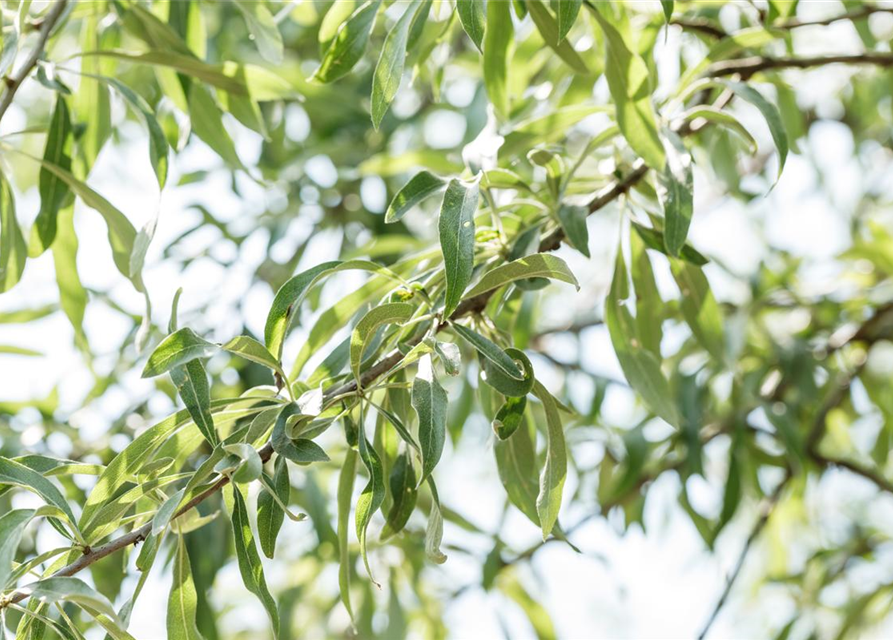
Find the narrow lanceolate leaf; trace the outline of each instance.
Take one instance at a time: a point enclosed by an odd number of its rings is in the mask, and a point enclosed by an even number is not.
[[[379,327],[390,324],[402,324],[411,318],[415,310],[414,305],[407,303],[389,303],[371,309],[356,325],[351,335],[350,350],[350,356],[351,368],[358,383],[360,379],[360,368],[362,363],[363,355],[367,345],[372,339]]]
[[[484,9],[484,0],[457,0],[457,10],[462,27],[474,43],[478,50],[481,50],[486,26],[486,19]]]
[[[179,534],[176,553],[173,562],[173,579],[171,591],[168,598],[167,621],[167,631],[169,640],[200,640],[202,637],[196,626],[197,595],[193,579],[191,567],[186,544],[183,536]]]
[[[589,214],[587,207],[564,204],[559,207],[558,217],[565,234],[572,245],[575,248],[588,258],[590,257],[589,242],[589,235],[587,223],[587,218]]]
[[[541,0],[529,0],[526,5],[532,19],[547,45],[570,67],[576,72],[585,75],[589,74],[589,69],[586,63],[577,51],[573,48],[568,40],[559,38],[559,28],[558,23]]]
[[[369,0],[363,4],[341,25],[323,57],[320,67],[315,73],[313,78],[324,83],[329,83],[347,74],[363,56],[380,5],[382,0]]]
[[[371,98],[372,106],[372,117],[373,125],[377,130],[399,88],[402,79],[406,57],[407,43],[410,27],[420,3],[415,2],[408,4],[403,14],[386,36],[379,59],[374,72]]]
[[[530,434],[529,423],[522,420],[522,426],[507,440],[497,440],[493,446],[500,478],[511,503],[536,525],[540,525],[536,502],[539,491],[535,446]]]
[[[157,536],[161,535],[167,527],[182,501],[185,491],[181,489],[169,497],[158,510],[152,520],[152,535]]]
[[[0,518],[0,589],[5,589],[9,578],[12,572],[12,564],[23,533],[25,528],[35,514],[35,509],[17,509],[9,511]]]
[[[441,387],[434,374],[433,363],[430,355],[426,355],[420,361],[417,373],[412,385],[411,402],[419,418],[419,427],[418,431],[422,458],[422,472],[419,483],[424,482],[432,472],[441,457],[445,440],[448,399],[446,391]]]
[[[778,108],[770,102],[758,91],[745,83],[735,82],[721,82],[728,88],[741,98],[751,103],[760,111],[767,123],[778,153],[778,168],[776,181],[781,176],[789,150],[789,143],[783,121]]]
[[[284,521],[285,514],[283,509],[266,488],[258,495],[257,504],[257,526],[262,552],[270,559],[274,558],[275,545],[278,534]],[[271,485],[280,501],[287,505],[290,498],[290,484],[287,463],[284,457],[278,456],[274,466],[274,474]]]
[[[536,502],[536,506],[544,539],[550,534],[557,520],[567,471],[567,454],[564,433],[556,401],[549,392],[541,383],[537,382],[534,387],[534,393],[543,405],[546,417],[547,435],[547,446],[545,463],[540,478],[540,487]]]
[[[605,319],[616,355],[626,378],[633,389],[653,412],[675,427],[679,425],[679,416],[670,391],[669,385],[660,368],[660,361],[654,353],[644,347],[634,319],[629,311],[630,295],[627,279],[627,274],[622,252],[618,251],[617,261],[611,290],[605,302]]]
[[[532,391],[535,379],[532,363],[523,351],[515,348],[506,348],[506,355],[516,361],[524,373],[524,377],[520,380],[512,376],[507,375],[503,370],[496,366],[489,360],[482,360],[482,377],[485,382],[505,396],[512,397],[523,397]]]
[[[218,349],[217,345],[205,340],[199,336],[191,328],[183,328],[168,336],[159,344],[150,356],[142,373],[143,378],[153,377],[164,373],[178,366],[183,365],[194,359],[211,357]]]
[[[677,258],[685,244],[693,213],[693,178],[691,157],[681,140],[671,134],[672,138],[665,147],[667,160],[661,179],[666,192],[664,204],[665,221],[664,238],[668,254]]]
[[[32,257],[38,256],[51,246],[56,235],[58,213],[70,191],[65,182],[45,168],[41,168],[39,176],[39,191],[41,199],[40,210],[32,228],[29,252]],[[72,130],[69,111],[65,98],[59,94],[48,132],[43,159],[67,171],[71,171],[71,152]]]
[[[280,65],[283,60],[283,41],[274,18],[265,4],[257,1],[247,0],[236,0],[236,5],[243,14],[247,26],[257,48],[262,57],[273,65]]]
[[[0,172],[0,294],[12,288],[20,280],[25,267],[27,248],[16,218],[14,199],[12,190],[4,175]]]
[[[219,439],[210,410],[210,389],[205,368],[199,359],[189,360],[185,365],[175,366],[170,371],[171,378],[179,394],[197,427],[206,440],[214,447],[218,443]]]
[[[288,436],[286,429],[289,418],[300,413],[298,406],[293,403],[285,406],[279,414],[271,436],[271,443],[274,450],[280,455],[298,464],[305,465],[315,462],[324,462],[330,459],[322,448],[311,440],[302,438],[292,439]]]
[[[117,621],[117,614],[113,607],[106,597],[98,593],[79,578],[71,577],[50,577],[25,586],[18,590],[34,599],[49,603],[61,603],[68,602],[87,607],[100,613],[109,616],[113,621]]]
[[[479,185],[477,181],[468,185],[454,178],[449,184],[445,193],[439,219],[439,233],[441,248],[443,254],[446,282],[444,317],[449,317],[461,301],[464,291],[470,280],[473,271],[475,226],[474,218],[479,198]]]
[[[451,325],[452,329],[460,336],[475,348],[479,353],[501,369],[509,376],[522,380],[524,377],[523,373],[513,359],[500,347],[489,339],[469,328],[456,323]]]
[[[696,338],[719,364],[725,361],[725,348],[722,313],[703,272],[699,267],[674,259],[671,263],[672,272],[681,293],[680,306],[684,317]]]
[[[557,8],[558,38],[559,42],[565,38],[575,22],[577,18],[582,4],[582,0],[557,0]]]
[[[225,162],[232,167],[239,168],[243,166],[239,157],[234,143],[223,122],[223,114],[215,99],[211,89],[199,83],[192,83],[189,90],[188,101],[189,114],[193,132],[204,142]]]
[[[76,521],[71,509],[59,489],[41,474],[17,462],[0,456],[0,484],[12,484],[32,491],[40,496],[45,501],[61,510],[73,526]]]
[[[257,551],[250,525],[244,498],[239,487],[234,485],[232,488],[233,500],[232,526],[233,528],[236,554],[239,568],[245,587],[260,600],[270,617],[274,638],[278,638],[279,630],[279,619],[277,606],[266,585],[261,559]]]
[[[366,438],[361,420],[359,427],[359,450],[360,456],[369,474],[369,481],[358,498],[355,512],[356,528],[361,554],[368,574],[375,583],[368,560],[367,549],[367,530],[373,514],[381,507],[385,497],[384,474],[382,464],[378,454]]]
[[[506,440],[512,436],[522,424],[527,402],[526,396],[514,397],[506,397],[506,401],[497,413],[492,422],[492,427],[497,437],[501,440]]]
[[[388,513],[386,523],[380,535],[381,540],[385,540],[403,530],[415,507],[417,496],[417,480],[408,450],[403,452],[397,459],[391,472],[389,482],[393,503]]]
[[[220,347],[224,350],[230,352],[248,360],[269,368],[274,372],[278,373],[284,380],[287,380],[286,376],[279,363],[276,357],[274,357],[266,347],[250,336],[237,336]]]
[[[639,55],[630,50],[621,34],[598,10],[594,14],[605,35],[606,51],[605,71],[610,91],[615,103],[617,124],[632,149],[652,168],[662,171],[665,161],[664,149],[659,137],[655,114],[651,101],[648,67]]]
[[[646,227],[633,222],[633,227],[639,237],[641,238],[648,248],[667,255],[666,244],[663,233],[655,229]],[[681,249],[679,257],[687,262],[696,266],[702,266],[708,263],[708,259],[687,243]]]
[[[573,285],[579,290],[579,283],[565,262],[560,258],[553,255],[540,253],[527,256],[499,266],[486,273],[477,284],[467,292],[466,297],[472,297],[500,287],[518,280],[537,277],[548,278],[562,281]]]
[[[656,284],[650,259],[645,248],[645,244],[637,234],[630,234],[630,270],[636,295],[636,326],[640,343],[646,349],[654,353],[656,357],[661,358],[661,345],[663,338],[662,324],[665,306]]]
[[[349,519],[353,489],[356,473],[357,452],[349,447],[346,453],[343,465],[340,473],[337,494],[337,532],[339,544],[339,584],[341,599],[352,619],[354,614],[350,600],[350,577],[351,569],[348,534]]]
[[[409,211],[415,206],[427,198],[441,191],[445,188],[447,181],[427,171],[421,171],[414,176],[400,189],[391,202],[385,215],[385,223],[397,222]]]
[[[432,499],[425,539],[425,549],[427,557],[432,561],[438,564],[442,564],[447,560],[447,556],[442,552],[440,547],[442,542],[443,534],[443,518],[438,494],[433,478],[429,477],[428,482],[432,495]]]
[[[674,0],[661,0],[662,9],[665,19],[668,24],[671,19],[674,9]]]
[[[490,102],[493,106],[498,117],[502,121],[508,120],[510,116],[510,102],[508,89],[509,59],[509,50],[514,39],[514,29],[509,2],[488,2],[487,7],[487,21],[490,27],[485,34],[482,63],[484,83]]]

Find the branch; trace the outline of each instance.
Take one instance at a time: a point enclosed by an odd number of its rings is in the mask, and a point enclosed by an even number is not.
[[[893,54],[882,52],[867,52],[859,54],[805,57],[781,57],[753,56],[748,58],[728,60],[715,63],[708,70],[705,75],[715,77],[726,76],[738,74],[744,79],[748,78],[761,71],[790,68],[806,69],[833,64],[864,65],[873,65],[886,68],[893,67]]]
[[[52,31],[67,6],[67,0],[56,0],[52,7],[43,20],[40,28],[37,42],[25,62],[20,68],[17,74],[12,75],[5,79],[6,89],[0,99],[0,120],[12,103],[15,94],[21,85],[35,67],[45,48],[48,39]]]
[[[814,20],[802,20],[796,17],[777,22],[771,25],[772,28],[790,29],[811,26],[826,26],[838,21],[849,20],[853,21],[866,18],[875,13],[888,12],[893,12],[893,8],[882,7],[870,4],[835,16],[827,18]]]

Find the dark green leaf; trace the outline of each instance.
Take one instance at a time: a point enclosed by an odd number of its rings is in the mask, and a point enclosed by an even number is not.
[[[524,375],[515,362],[506,352],[496,344],[487,338],[469,328],[454,322],[451,327],[455,332],[477,350],[482,355],[498,367],[508,375],[519,380],[524,380]]]
[[[21,277],[24,270],[27,253],[27,248],[16,218],[14,196],[11,188],[4,175],[0,172],[0,293],[7,291],[17,284]]]
[[[483,379],[487,384],[506,396],[513,397],[523,397],[533,389],[535,380],[532,364],[524,352],[514,348],[509,348],[504,351],[508,356],[521,365],[524,371],[524,379],[518,379],[508,375],[500,368],[492,364],[490,360],[483,360]]]
[[[0,517],[0,589],[5,589],[9,578],[12,572],[12,565],[24,530],[35,514],[35,509],[17,509],[9,511]]]
[[[39,191],[41,199],[40,210],[32,228],[29,253],[32,257],[39,256],[52,245],[56,235],[58,214],[70,191],[64,181],[42,166],[39,176]],[[71,152],[72,130],[69,112],[65,98],[60,95],[57,100],[48,132],[44,153],[44,160],[67,171],[71,171]]]
[[[403,530],[406,523],[414,510],[417,498],[417,478],[408,451],[398,456],[390,475],[389,484],[393,502],[387,516],[386,523],[380,535],[381,540],[385,540]]]
[[[385,223],[392,223],[400,220],[412,208],[427,198],[439,192],[445,188],[447,182],[441,178],[427,171],[421,171],[402,187],[392,200],[385,215]]]
[[[561,38],[558,23],[541,0],[526,0],[525,4],[538,30],[546,44],[571,68],[578,74],[588,75],[590,71],[586,63],[566,38]]]
[[[558,213],[558,217],[565,234],[572,245],[575,248],[588,258],[591,257],[589,246],[589,235],[587,223],[587,219],[589,212],[586,207],[580,206],[562,204],[559,208]]]
[[[266,488],[257,498],[257,526],[262,552],[270,559],[274,558],[276,540],[285,517],[284,511]],[[274,466],[274,475],[272,481],[268,482],[275,490],[280,502],[285,504],[289,503],[291,488],[287,463],[284,457],[278,456]]]
[[[474,220],[479,198],[479,183],[475,181],[468,185],[454,178],[447,187],[439,217],[439,235],[446,276],[446,285],[444,317],[449,317],[461,301],[464,291],[470,280],[473,272],[475,228]]]
[[[486,20],[484,4],[484,0],[457,0],[456,5],[459,18],[463,28],[474,43],[478,50],[482,50],[482,46],[486,24]]]
[[[190,415],[201,433],[212,446],[216,446],[219,439],[210,410],[210,389],[205,368],[199,358],[188,361],[185,365],[174,366],[170,371],[171,378]]]
[[[303,438],[293,439],[289,438],[285,428],[290,417],[300,413],[298,406],[292,403],[285,406],[278,416],[271,438],[273,449],[280,455],[298,464],[305,465],[315,462],[326,462],[329,458],[323,449],[313,441]]]
[[[350,598],[350,577],[351,569],[348,534],[349,518],[354,484],[356,473],[357,452],[352,448],[348,447],[339,478],[337,494],[337,505],[338,515],[337,532],[339,543],[339,583],[341,599],[352,620],[354,616]]]
[[[421,448],[422,472],[419,482],[424,482],[433,471],[442,454],[446,432],[446,417],[448,402],[447,394],[436,379],[430,355],[426,355],[420,361],[417,374],[413,382],[411,398],[412,405],[419,417],[419,427],[418,431]]]
[[[469,298],[494,289],[518,280],[537,277],[556,279],[574,285],[579,290],[578,281],[562,259],[549,254],[540,253],[524,257],[499,266],[484,274],[480,281],[468,291],[465,297]]]
[[[667,161],[661,176],[662,183],[666,190],[666,198],[664,204],[665,221],[664,238],[668,255],[678,257],[685,244],[693,213],[693,176],[690,156],[679,138],[671,134],[670,142],[666,145]]]
[[[556,0],[557,6],[558,38],[558,42],[564,40],[577,18],[582,4],[582,0]]]
[[[510,100],[508,84],[509,65],[508,61],[510,48],[514,38],[514,29],[511,13],[511,9],[508,2],[497,1],[487,3],[487,21],[490,26],[486,31],[483,46],[483,72],[484,84],[491,104],[500,120],[505,121],[510,118]]]
[[[492,421],[492,427],[495,433],[500,440],[506,440],[512,436],[517,430],[522,422],[527,403],[527,396],[513,397],[509,396]]]
[[[360,552],[370,579],[375,583],[368,560],[367,551],[367,530],[373,514],[381,507],[385,497],[385,489],[382,463],[378,454],[366,438],[361,420],[359,427],[359,454],[369,475],[369,481],[358,498],[355,511],[356,529],[360,547]]]
[[[381,0],[369,0],[361,5],[340,27],[322,59],[321,64],[313,76],[317,80],[324,83],[332,82],[348,73],[362,57],[366,49],[370,33],[374,24]]]
[[[539,491],[535,447],[527,424],[523,419],[521,427],[508,440],[497,440],[494,445],[494,450],[500,479],[512,504],[516,507],[536,525],[540,525],[536,502]]]
[[[639,236],[650,249],[658,251],[663,254],[667,254],[664,238],[664,234],[656,229],[645,227],[637,223],[633,223],[633,227]],[[690,245],[686,243],[682,248],[680,252],[680,258],[696,266],[702,266],[708,263],[708,259]]]

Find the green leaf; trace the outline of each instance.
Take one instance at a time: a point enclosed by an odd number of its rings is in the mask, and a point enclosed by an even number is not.
[[[444,264],[446,280],[446,289],[443,315],[448,318],[461,301],[463,293],[471,278],[473,269],[475,229],[474,218],[479,198],[479,184],[476,180],[467,186],[457,179],[452,179],[448,185],[441,208],[439,219],[439,235]]]
[[[438,341],[434,339],[434,350],[444,367],[444,369],[448,375],[457,376],[461,371],[461,354],[458,347],[455,343]]]
[[[217,445],[219,439],[210,410],[210,389],[205,369],[200,359],[189,360],[185,365],[174,366],[170,371],[171,378],[179,394],[197,427],[206,440],[213,446]]]
[[[486,31],[483,46],[483,73],[484,83],[489,99],[499,119],[504,122],[510,118],[510,98],[508,88],[509,60],[509,51],[514,38],[514,28],[509,3],[497,1],[487,3],[487,21],[490,26]]]
[[[667,255],[666,245],[664,239],[664,235],[661,231],[651,228],[645,227],[637,223],[633,223],[633,227],[638,235],[649,248],[665,255]],[[687,262],[696,266],[702,266],[708,263],[708,259],[687,243],[681,249],[679,257]]]
[[[465,297],[470,298],[522,279],[537,277],[556,279],[573,285],[579,290],[579,283],[567,265],[562,259],[550,254],[540,253],[524,257],[499,266],[484,274],[480,281],[466,293]]]
[[[236,150],[235,145],[224,124],[221,110],[209,89],[199,83],[192,83],[189,90],[188,99],[189,114],[193,132],[231,167],[239,168],[243,166]]]
[[[758,146],[756,141],[750,133],[735,116],[730,113],[711,106],[699,106],[686,111],[679,119],[690,122],[702,118],[710,122],[722,125],[729,129],[738,135],[748,146],[750,153],[756,152]]]
[[[560,507],[564,483],[567,475],[567,454],[564,433],[556,401],[545,387],[537,381],[534,386],[533,392],[542,403],[545,411],[547,431],[547,445],[545,463],[540,478],[539,491],[536,502],[536,507],[544,539],[550,534],[557,520]]]
[[[16,218],[14,196],[11,188],[4,175],[0,172],[0,293],[7,291],[18,283],[24,270],[27,253],[27,247]]]
[[[430,355],[426,355],[420,361],[417,373],[412,385],[411,402],[419,418],[418,434],[421,449],[422,471],[419,483],[423,482],[430,476],[441,457],[445,441],[448,400],[447,394],[436,379]]]
[[[536,502],[539,491],[535,448],[528,425],[529,421],[522,420],[522,425],[512,436],[505,440],[497,439],[493,446],[500,478],[511,503],[539,527],[540,523]]]
[[[160,536],[167,527],[174,515],[183,499],[186,490],[181,489],[169,497],[158,510],[152,520],[152,525],[151,534],[155,536]]]
[[[403,530],[416,505],[418,483],[408,450],[404,451],[396,460],[389,478],[390,492],[393,502],[387,516],[386,523],[380,534],[380,539],[384,541]]]
[[[301,414],[297,404],[291,403],[283,408],[278,417],[271,438],[271,443],[274,450],[280,455],[298,464],[305,465],[315,462],[325,462],[330,459],[323,449],[313,441],[304,438],[292,439],[288,437],[286,426],[291,416]]]
[[[332,82],[345,75],[357,64],[364,54],[368,41],[380,5],[382,0],[369,0],[361,5],[340,27],[322,59],[320,66],[314,74],[313,79],[326,83]]]
[[[183,328],[168,336],[160,343],[149,357],[142,373],[142,378],[155,377],[197,358],[208,358],[218,350],[218,346],[201,338],[191,328]]]
[[[97,612],[109,616],[112,620],[117,621],[117,614],[108,599],[98,593],[79,578],[71,577],[50,577],[22,587],[18,591],[27,594],[33,599],[49,603],[70,602],[86,608],[92,612]]]
[[[236,554],[239,568],[245,587],[259,599],[266,610],[271,622],[274,640],[279,634],[279,618],[277,606],[267,587],[261,559],[257,551],[249,520],[244,498],[238,486],[232,485],[231,489],[233,498],[232,525],[234,536]]]
[[[283,61],[283,41],[273,16],[264,4],[256,0],[236,0],[235,4],[243,15],[251,37],[262,57],[273,65],[281,65]]]
[[[411,318],[415,310],[414,305],[407,303],[389,303],[374,308],[364,315],[355,327],[351,335],[350,350],[351,369],[359,386],[360,380],[360,370],[365,349],[370,341],[381,326],[391,324],[402,324]]]
[[[39,176],[39,190],[41,201],[40,209],[31,231],[29,253],[31,257],[37,257],[52,245],[56,235],[58,214],[69,192],[67,185],[58,177],[42,166]],[[58,95],[47,135],[44,153],[44,160],[67,171],[71,170],[72,129],[70,116],[65,97]]]
[[[482,50],[482,45],[486,24],[486,19],[484,5],[484,0],[457,0],[456,5],[460,21],[464,30],[475,44],[479,51]]]
[[[721,84],[731,90],[739,97],[753,104],[763,116],[768,126],[778,153],[778,167],[776,182],[781,176],[789,150],[789,144],[783,120],[777,107],[766,99],[761,93],[754,88],[744,83],[723,81]]]
[[[527,396],[513,397],[506,397],[506,401],[497,413],[492,422],[492,427],[499,440],[506,440],[514,434],[522,423],[527,403]]]
[[[520,380],[508,375],[500,368],[494,365],[488,360],[483,360],[482,377],[487,384],[506,396],[513,397],[523,397],[533,389],[535,379],[532,364],[524,352],[514,348],[508,348],[505,352],[511,358],[520,364],[524,372],[524,378]]]
[[[685,244],[693,213],[693,177],[691,156],[677,136],[672,134],[669,143],[665,146],[667,161],[661,176],[661,181],[666,190],[666,198],[664,204],[665,221],[664,238],[668,255],[678,257]]]
[[[224,443],[221,449],[227,454],[213,469],[219,473],[229,475],[234,483],[246,484],[254,481],[261,477],[263,464],[257,451],[251,446],[242,442],[228,444]]]
[[[439,498],[433,478],[429,476],[428,482],[432,495],[431,507],[425,537],[425,546],[426,556],[432,561],[438,564],[442,564],[447,560],[447,556],[442,552],[440,548],[443,536],[443,517]]]
[[[248,360],[269,368],[274,372],[279,374],[283,380],[288,380],[276,357],[274,357],[266,347],[252,337],[243,335],[234,338],[220,347],[221,349],[237,355]]]
[[[566,137],[567,130],[589,116],[598,113],[606,113],[610,109],[602,105],[575,104],[553,110],[543,115],[535,117],[520,123],[516,126],[505,136],[505,140],[499,150],[500,158],[510,158],[513,163],[516,156],[524,153],[529,149],[537,145],[552,142]]]
[[[563,204],[559,207],[558,216],[562,228],[571,245],[588,258],[591,257],[589,246],[589,235],[587,223],[587,219],[589,212],[587,207]]]
[[[292,277],[277,292],[267,317],[264,334],[267,348],[274,357],[281,358],[282,348],[292,320],[297,314],[297,309],[311,288],[324,277],[344,270],[361,270],[379,274],[398,281],[403,281],[394,272],[373,262],[362,260],[351,260],[343,262],[337,261],[325,262]]]
[[[12,566],[24,529],[34,516],[36,511],[32,509],[17,509],[9,511],[0,517],[0,589],[5,589],[12,571]]]
[[[168,600],[167,617],[167,631],[169,640],[200,640],[202,637],[196,626],[196,613],[198,597],[196,591],[186,544],[183,535],[178,535],[177,548],[173,563],[173,578],[172,585]]]
[[[638,235],[630,234],[631,259],[630,270],[636,295],[636,326],[642,346],[661,358],[661,344],[663,337],[662,325],[664,312],[664,304],[659,292],[654,276],[651,262],[645,250],[645,244]]]
[[[661,0],[661,4],[666,23],[669,24],[674,10],[674,0]]]
[[[277,538],[285,517],[284,511],[266,488],[257,498],[257,529],[262,551],[268,558],[273,559]],[[278,456],[274,465],[274,476],[270,483],[281,503],[288,504],[290,499],[290,492],[291,488],[287,463],[284,457]]]
[[[392,200],[385,215],[385,223],[391,223],[399,221],[405,214],[422,201],[444,189],[447,181],[427,171],[420,171],[402,187]]]
[[[497,366],[508,375],[519,380],[524,380],[524,375],[515,362],[502,348],[487,338],[469,328],[454,322],[451,327],[455,332],[472,346],[483,356]]]
[[[369,481],[358,498],[355,511],[356,529],[360,547],[360,552],[370,579],[378,585],[373,578],[367,555],[367,530],[373,514],[381,507],[385,497],[385,490],[382,464],[378,454],[366,438],[362,419],[359,424],[359,454],[369,474]]]
[[[587,75],[591,72],[584,60],[567,39],[560,35],[559,25],[541,0],[527,0],[525,4],[533,21],[546,44],[572,69],[578,74]]]
[[[660,361],[654,353],[644,347],[633,318],[628,308],[630,294],[627,281],[627,273],[621,250],[618,252],[612,287],[605,302],[605,319],[616,355],[626,378],[636,393],[640,395],[650,409],[673,426],[679,426],[679,416],[666,379],[661,372]]]
[[[416,2],[409,4],[401,17],[387,34],[373,76],[373,83],[371,96],[373,124],[376,131],[401,85],[404,68],[409,30],[414,16],[421,5]]]
[[[602,16],[601,9],[593,12],[605,35],[606,55],[605,71],[610,91],[615,103],[617,123],[622,133],[634,151],[651,167],[659,171],[663,170],[665,162],[665,153],[659,137],[655,114],[651,100],[650,81],[648,67],[642,59],[628,48],[620,32]]]
[[[534,599],[523,586],[514,573],[509,572],[498,581],[499,589],[515,602],[524,613],[533,628],[538,640],[557,640],[558,636],[548,612],[545,607]]]
[[[41,474],[17,462],[4,457],[0,457],[0,484],[10,484],[30,490],[39,495],[43,500],[59,509],[68,519],[73,527],[76,520],[72,511],[59,489]]]
[[[683,316],[696,338],[718,363],[724,363],[726,359],[722,312],[712,292],[706,277],[700,268],[677,260],[671,260],[671,270],[681,293],[680,306]]]
[[[582,4],[582,0],[556,0],[557,6],[558,40],[559,42],[563,41],[577,19]]]
[[[341,599],[352,620],[354,616],[350,598],[350,577],[351,569],[348,534],[349,518],[356,471],[357,453],[354,449],[348,447],[339,477],[337,496],[337,507],[338,513],[337,532],[339,544],[339,583]]]

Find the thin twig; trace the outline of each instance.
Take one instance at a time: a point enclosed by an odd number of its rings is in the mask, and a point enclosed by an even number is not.
[[[24,81],[28,77],[42,55],[49,37],[57,22],[66,8],[67,0],[56,0],[42,22],[37,41],[29,56],[16,74],[9,76],[5,81],[6,88],[0,100],[0,120],[12,103],[15,94]]]
[[[770,25],[772,28],[791,29],[810,26],[826,26],[838,21],[851,20],[853,21],[866,18],[875,13],[888,13],[893,12],[893,8],[883,7],[875,5],[869,4],[862,7],[848,11],[844,13],[826,18],[811,20],[802,20],[796,17],[776,22]]]
[[[755,56],[718,62],[710,66],[705,75],[709,77],[720,77],[738,74],[743,78],[748,78],[762,71],[791,68],[804,69],[825,66],[833,64],[858,65],[872,65],[886,68],[893,67],[893,54],[884,52],[866,52],[859,54],[803,57],[777,57]]]

